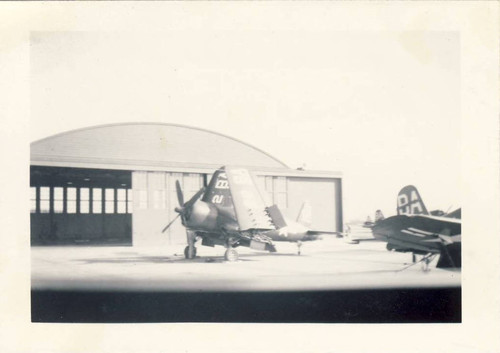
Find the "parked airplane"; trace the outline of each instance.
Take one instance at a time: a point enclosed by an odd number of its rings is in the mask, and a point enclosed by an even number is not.
[[[381,210],[376,210],[375,215],[375,221],[372,221],[370,216],[368,216],[366,221],[363,223],[362,227],[367,228],[371,228],[378,222],[384,219],[385,218]]]
[[[372,228],[374,226],[375,222],[373,222],[370,216],[367,216],[367,218],[365,222],[363,223],[362,227],[367,228]]]
[[[440,255],[437,265],[438,268],[461,268],[461,208],[447,214],[441,211],[434,211],[428,212],[417,189],[411,185],[407,185],[399,193],[397,199],[397,215],[379,221],[373,226],[372,231],[375,238],[387,242],[387,249],[402,252],[411,252],[415,263],[415,254],[423,255],[422,261],[426,270],[428,265],[436,255]]]
[[[281,229],[273,230],[264,233],[273,240],[279,242],[296,242],[299,256],[301,253],[302,242],[311,241],[321,239],[321,234],[328,234],[341,235],[341,233],[337,232],[315,230],[311,230],[312,218],[312,210],[310,205],[308,202],[304,202],[300,210],[296,221],[293,221],[284,217],[281,224],[285,224]]]
[[[293,241],[298,243],[300,255],[300,241],[313,240],[317,232],[312,231],[303,226],[287,223],[276,205],[266,207],[266,202],[259,191],[253,178],[247,169],[226,166],[219,169],[215,172],[207,188],[201,188],[189,201],[185,202],[179,181],[176,182],[176,190],[180,207],[175,209],[178,214],[161,232],[165,232],[179,216],[186,229],[188,244],[183,253],[188,260],[196,256],[196,237],[201,238],[203,246],[211,246],[220,245],[226,247],[225,259],[229,261],[235,261],[239,258],[235,247],[244,246],[254,249],[275,252],[277,251],[272,241]]]

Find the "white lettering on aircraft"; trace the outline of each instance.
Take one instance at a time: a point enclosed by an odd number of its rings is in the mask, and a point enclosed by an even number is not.
[[[217,204],[221,204],[223,202],[224,196],[225,195],[214,195],[212,199],[212,203]]]
[[[215,187],[217,189],[229,189],[229,185],[227,180],[223,180],[219,179],[216,184]]]
[[[402,194],[398,195],[398,207],[399,209],[401,214],[408,214],[409,212],[408,202],[408,198],[406,194]]]
[[[398,195],[398,207],[401,214],[419,214],[423,213],[423,206],[415,190],[413,190],[410,195],[410,201],[407,194],[402,194]]]
[[[411,205],[411,213],[414,214],[419,214],[423,213],[423,209],[421,204],[418,200],[417,202]]]

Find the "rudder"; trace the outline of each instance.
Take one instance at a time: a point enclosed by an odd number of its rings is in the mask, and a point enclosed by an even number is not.
[[[397,197],[397,215],[415,215],[419,214],[423,215],[427,215],[429,214],[418,191],[415,186],[411,185],[407,185],[400,190]]]

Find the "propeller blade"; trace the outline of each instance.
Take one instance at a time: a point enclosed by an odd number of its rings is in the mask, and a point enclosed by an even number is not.
[[[184,208],[188,208],[190,207],[198,200],[205,190],[205,187],[202,187],[189,201],[188,200],[184,206]]]
[[[176,182],[176,188],[178,200],[180,207],[176,207],[175,210],[178,214],[164,229],[162,233],[166,231],[175,220],[180,216],[184,225],[186,225],[186,220],[190,218],[190,215],[192,210],[192,206],[199,198],[203,193],[205,191],[205,187],[201,188],[189,201],[184,204],[184,198],[180,183],[177,179]]]
[[[177,196],[179,204],[179,206],[183,207],[184,205],[184,199],[182,190],[180,184],[179,180],[176,180],[176,188]]]
[[[181,216],[181,213],[180,213],[165,227],[162,231],[163,234],[177,219],[178,218]]]

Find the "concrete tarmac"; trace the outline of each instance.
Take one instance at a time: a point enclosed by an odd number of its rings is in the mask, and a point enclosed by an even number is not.
[[[297,255],[297,246],[293,243],[276,243],[278,253],[259,252],[246,248],[237,248],[240,255],[238,262],[225,262],[223,256],[225,249],[221,247],[209,248],[197,243],[197,258],[187,261],[183,254],[184,245],[150,248],[122,247],[81,247],[71,246],[49,247],[31,247],[32,285],[33,290],[121,291],[162,291],[166,292],[237,291],[300,291],[403,288],[428,288],[461,287],[461,274],[459,270],[436,269],[437,256],[427,271],[423,271],[421,264],[416,264],[405,269],[411,262],[411,254],[390,252],[385,249],[385,243],[373,241],[348,244],[344,239],[326,236],[323,240],[303,243],[301,256]]]

